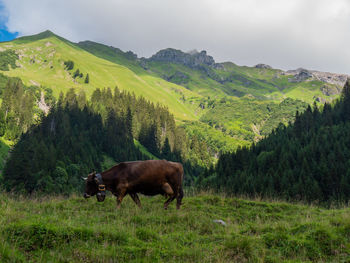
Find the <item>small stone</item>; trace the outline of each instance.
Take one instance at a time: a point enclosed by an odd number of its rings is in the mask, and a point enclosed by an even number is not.
[[[226,222],[220,219],[216,219],[212,221],[215,223],[217,223],[222,225],[225,226],[227,225]]]

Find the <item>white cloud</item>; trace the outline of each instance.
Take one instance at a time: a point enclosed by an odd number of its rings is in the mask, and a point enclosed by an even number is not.
[[[348,47],[350,40],[350,0],[291,0],[287,1],[275,0],[98,0],[30,0],[2,0],[8,19],[7,27],[13,31],[17,31],[22,35],[30,35],[49,29],[60,35],[73,41],[92,40],[115,46],[125,50],[131,50],[142,56],[150,56],[161,48],[172,47],[184,50],[205,49],[218,61],[232,61],[238,64],[253,65],[262,62],[278,68],[289,69],[299,67],[345,73],[350,73],[350,51]]]

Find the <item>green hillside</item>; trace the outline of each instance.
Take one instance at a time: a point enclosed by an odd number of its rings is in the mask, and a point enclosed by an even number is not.
[[[348,203],[350,199],[350,164],[349,160],[350,152],[350,80],[348,80],[343,89],[341,97],[333,104],[325,104],[322,110],[308,106],[302,114],[297,114],[294,123],[287,126],[281,125],[267,136],[258,142],[253,147],[240,149],[233,153],[222,154],[219,159],[216,168],[203,174],[204,175],[198,182],[204,186],[218,189],[232,193],[253,196],[270,196],[292,200],[302,200],[327,205],[334,203]]]
[[[199,66],[190,66],[185,64],[186,60],[182,63],[178,61],[174,61],[174,57],[186,56],[186,53],[179,50],[168,49],[160,51],[166,55],[170,53],[169,58],[165,61],[160,61],[156,59],[151,59],[137,58],[137,55],[130,51],[124,52],[119,49],[90,41],[78,42],[78,46],[99,57],[125,66],[138,73],[151,74],[185,87],[190,90],[207,97],[218,98],[225,96],[230,96],[241,97],[245,95],[252,95],[258,99],[266,99],[280,101],[285,98],[299,99],[308,103],[313,103],[316,97],[322,98],[328,100],[334,99],[334,96],[328,96],[322,93],[321,89],[326,83],[311,78],[298,82],[291,82],[289,79],[293,76],[284,73],[282,70],[270,68],[259,68],[255,67],[239,66],[231,62],[221,63],[212,66],[203,64]],[[331,84],[326,84],[334,88],[337,85]]]
[[[174,115],[180,120],[194,120],[198,118],[195,114],[197,104],[185,103],[181,100],[182,96],[195,99],[200,96],[189,91],[182,87],[159,78],[148,74],[138,74],[124,66],[101,59],[85,51],[74,44],[55,35],[49,32],[45,32],[36,36],[20,38],[10,42],[0,43],[1,50],[9,49],[13,50],[18,54],[19,58],[16,63],[18,67],[14,68],[9,71],[1,71],[8,76],[15,76],[21,78],[26,85],[42,86],[49,87],[53,90],[54,95],[57,97],[61,91],[65,92],[72,87],[78,90],[84,90],[89,97],[95,88],[111,87],[112,89],[116,86],[121,89],[133,92],[137,95],[142,96],[155,103],[160,103],[167,106]],[[71,70],[65,70],[64,62],[70,60],[74,62],[74,68]],[[80,78],[73,78],[73,74],[78,69],[84,75]],[[89,74],[89,84],[83,83],[87,74]]]
[[[119,49],[90,41],[85,41],[77,44],[82,48],[101,58],[103,58],[115,63],[121,63],[136,72],[143,72],[183,86],[192,91],[203,96],[199,102],[202,112],[200,121],[209,124],[210,128],[217,129],[216,133],[211,133],[215,138],[211,148],[218,148],[220,137],[227,137],[233,139],[234,143],[228,143],[232,147],[224,147],[219,149],[236,149],[238,145],[244,145],[258,139],[268,134],[281,122],[285,124],[294,121],[295,111],[303,112],[307,105],[315,102],[319,105],[324,101],[330,101],[337,97],[341,88],[333,84],[323,82],[307,76],[299,79],[292,74],[288,74],[281,70],[271,68],[265,65],[261,67],[253,67],[239,66],[231,62],[215,64],[212,58],[203,52],[191,55],[178,50],[170,49],[161,50],[149,59],[139,58],[132,52],[124,52]],[[197,131],[202,130],[202,124],[198,123],[189,125]],[[325,87],[335,91],[331,94],[326,94],[322,91]],[[202,64],[195,64],[196,56],[202,58]]]
[[[117,211],[114,197],[108,195],[104,203],[99,203],[93,198],[85,201],[81,196],[36,198],[26,199],[0,194],[0,262],[7,262],[219,262],[348,262],[350,258],[350,217],[349,208],[339,209],[325,209],[274,201],[267,202],[243,200],[236,198],[224,198],[220,196],[204,194],[189,197],[185,195],[183,207],[177,211],[173,203],[168,210],[163,210],[162,205],[164,199],[160,197],[147,198],[141,196],[142,209],[137,208],[129,196],[124,199],[121,209]],[[213,220],[223,220],[226,226],[213,222]]]
[[[335,84],[325,83],[311,76],[309,72],[305,70],[306,75],[294,75],[278,69],[274,69],[266,65],[253,67],[239,66],[231,62],[221,63],[215,63],[212,57],[208,56],[204,51],[190,55],[179,50],[169,49],[165,49],[160,51],[150,58],[142,61],[145,68],[152,72],[169,81],[176,83],[205,96],[209,96],[217,98],[224,96],[232,96],[241,97],[247,95],[253,96],[257,99],[262,100],[267,99],[276,101],[280,101],[286,98],[298,99],[312,104],[317,98],[330,101],[337,96],[323,94],[321,90],[325,85],[334,88],[338,87]]]

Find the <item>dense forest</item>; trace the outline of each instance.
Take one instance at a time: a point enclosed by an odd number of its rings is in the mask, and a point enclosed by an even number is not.
[[[349,79],[344,87],[341,98],[332,105],[325,103],[322,112],[315,105],[313,108],[309,106],[303,114],[296,113],[295,123],[287,126],[281,124],[268,136],[250,147],[242,147],[235,152],[221,155],[215,168],[208,169],[200,177],[197,184],[203,187],[211,187],[224,190],[230,193],[258,196],[280,197],[289,200],[301,200],[312,202],[328,203],[333,202],[346,202],[350,200],[350,84]]]
[[[77,93],[71,88],[65,95],[61,94],[57,102],[52,108],[47,116],[38,115],[33,118],[32,112],[35,108],[32,100],[25,112],[27,114],[23,125],[18,126],[19,132],[24,132],[13,149],[5,166],[3,180],[6,189],[27,193],[35,192],[52,193],[69,193],[82,188],[81,176],[85,176],[93,170],[100,171],[105,157],[112,157],[115,162],[148,159],[134,144],[134,140],[138,140],[144,146],[156,157],[183,162],[185,167],[186,177],[186,183],[193,181],[195,176],[211,161],[205,142],[201,142],[195,137],[189,138],[183,129],[176,126],[174,118],[165,107],[153,104],[142,98],[136,98],[133,94],[125,93],[116,88],[113,94],[110,88],[101,90],[96,88],[89,102],[83,90]],[[3,102],[1,109],[1,114],[6,115],[12,112],[12,107]],[[4,128],[5,134],[13,129],[9,120]],[[9,81],[10,91],[18,95]],[[15,86],[22,87],[21,83],[16,81]],[[31,122],[36,123],[29,128],[26,127]],[[16,119],[16,123],[21,124],[21,119]],[[20,118],[20,114],[15,114]]]

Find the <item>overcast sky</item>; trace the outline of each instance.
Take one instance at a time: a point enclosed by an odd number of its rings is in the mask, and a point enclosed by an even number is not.
[[[131,50],[141,56],[149,57],[160,49],[171,47],[187,51],[195,49],[206,50],[217,62],[230,61],[240,65],[254,65],[258,63],[266,63],[276,68],[293,69],[298,67],[350,74],[350,0],[30,0],[0,0],[2,7],[0,17],[9,31],[24,35],[36,34],[47,29],[72,41],[92,40],[114,46],[126,51]]]

